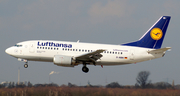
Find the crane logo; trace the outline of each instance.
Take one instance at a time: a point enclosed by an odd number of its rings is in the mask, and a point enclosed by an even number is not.
[[[163,34],[162,30],[159,28],[153,28],[150,33],[151,38],[155,40],[160,40],[162,38]]]

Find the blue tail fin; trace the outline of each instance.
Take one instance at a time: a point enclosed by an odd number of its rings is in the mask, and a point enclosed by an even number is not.
[[[171,17],[169,16],[162,16],[144,35],[137,41],[124,44],[121,45],[134,46],[141,47],[150,48],[157,49],[161,48],[162,43],[165,36],[168,25]]]

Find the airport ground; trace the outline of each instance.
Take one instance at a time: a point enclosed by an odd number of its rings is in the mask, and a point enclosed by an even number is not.
[[[137,89],[131,88],[133,89],[123,88],[106,88],[100,87],[102,88],[82,87],[25,87],[23,88],[0,88],[0,96],[180,96],[180,90],[176,89],[139,89],[141,88]]]

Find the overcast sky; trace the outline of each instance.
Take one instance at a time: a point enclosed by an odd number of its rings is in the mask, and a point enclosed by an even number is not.
[[[0,82],[7,81],[11,81],[18,82],[18,68],[20,68],[20,81],[29,81],[34,84],[39,83],[49,83],[49,75],[53,70],[55,74],[50,74],[50,81],[61,85],[70,82],[77,85],[86,85],[88,81],[93,85],[105,85],[112,82],[117,82],[122,85],[134,85],[136,82],[136,78],[139,71],[148,71],[151,73],[149,79],[152,83],[164,81],[171,83],[174,79],[175,84],[180,84],[180,63],[179,65],[180,51],[179,39],[180,33],[180,0],[151,0],[147,1],[141,0],[27,0],[0,0],[0,62]],[[24,62],[17,61],[17,59],[6,54],[5,49],[16,44],[17,43],[22,41],[38,39],[45,40],[75,41],[80,40],[80,42],[100,43],[109,44],[119,44],[137,40],[163,15],[171,16],[172,17],[168,27],[166,36],[163,43],[162,47],[172,47],[172,50],[166,54],[163,58],[153,60],[134,64],[115,66],[104,66],[103,68],[91,65],[87,67],[91,70],[87,73],[81,72],[82,65],[79,65],[73,68],[60,67],[48,62],[34,62],[32,61],[28,62],[29,66],[26,70],[23,66]]]

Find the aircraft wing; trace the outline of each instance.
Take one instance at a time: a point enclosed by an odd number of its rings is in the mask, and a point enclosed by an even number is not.
[[[160,53],[162,53],[172,48],[170,47],[165,47],[167,48],[156,49],[148,51],[147,52],[151,54]]]
[[[106,50],[98,49],[100,50],[97,50],[93,52],[85,54],[78,56],[75,57],[77,61],[86,62],[93,62],[95,65],[95,61],[101,58],[103,55],[99,54],[101,53]]]

